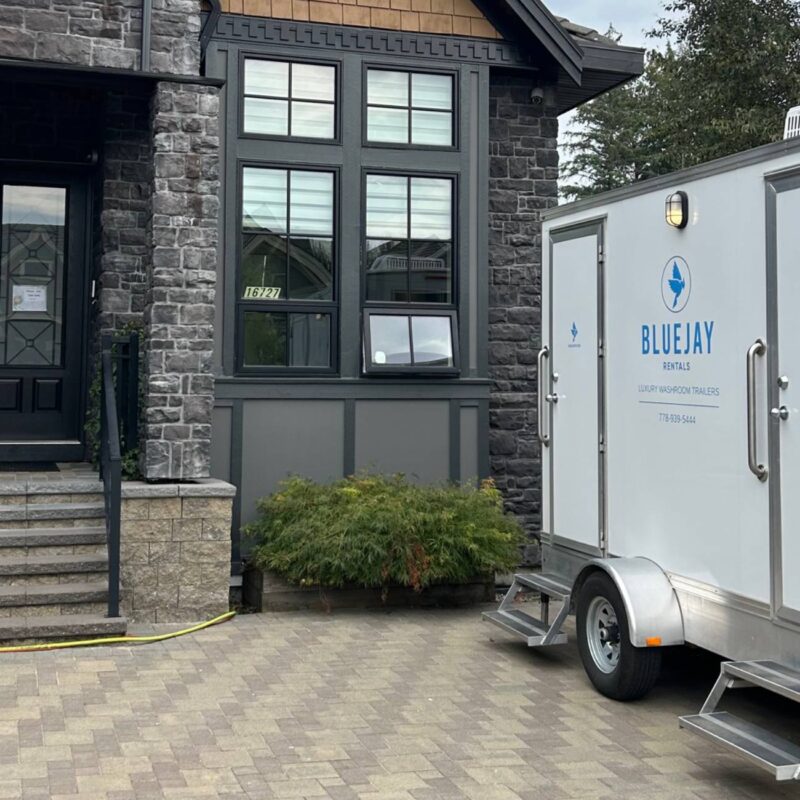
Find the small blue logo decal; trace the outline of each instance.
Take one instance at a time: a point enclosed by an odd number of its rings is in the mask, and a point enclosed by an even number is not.
[[[576,339],[578,334],[578,330],[575,322],[573,322],[571,327],[570,332],[572,336],[572,342],[574,343]]]
[[[678,256],[669,259],[662,273],[661,286],[662,298],[666,307],[673,313],[678,313],[684,309],[688,303],[691,292],[691,274],[687,262]]]

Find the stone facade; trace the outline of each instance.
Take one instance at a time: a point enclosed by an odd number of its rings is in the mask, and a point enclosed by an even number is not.
[[[151,485],[127,481],[123,486],[121,556],[122,610],[128,620],[134,622],[192,622],[211,618],[226,612],[229,607],[230,541],[232,499],[236,491],[234,487],[220,481],[206,481],[196,484]]]
[[[152,258],[145,313],[147,332],[147,396],[144,461],[147,479],[183,479],[208,477],[210,465],[211,418],[214,394],[212,359],[219,202],[218,159],[219,96],[215,88],[185,84],[159,83],[152,104],[153,157],[152,212],[149,229],[152,245]]]
[[[139,0],[5,0],[0,6],[0,56],[89,66],[141,69],[142,4]],[[200,58],[199,37],[200,25],[199,0],[153,0],[151,51],[151,70],[158,72],[188,75],[198,75]]]
[[[557,146],[558,122],[550,105],[534,106],[530,103],[531,80],[512,77],[493,77],[490,96],[490,245],[489,356],[492,387],[490,410],[490,446],[491,472],[504,495],[508,509],[518,516],[530,534],[541,530],[541,473],[536,414],[537,388],[536,359],[541,340],[541,211],[557,204],[558,155]],[[538,545],[533,543],[525,555],[527,563],[538,561]]]
[[[471,0],[222,0],[223,12],[332,24],[426,33],[499,39],[500,35]]]

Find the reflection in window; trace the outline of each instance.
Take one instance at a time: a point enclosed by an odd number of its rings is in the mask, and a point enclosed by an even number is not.
[[[243,366],[267,368],[274,367],[327,368],[331,367],[331,315],[319,313],[306,313],[254,312],[248,311],[244,313],[243,350]]]
[[[244,61],[244,132],[264,135],[327,139],[335,139],[335,112],[336,72],[333,66],[306,64],[249,58]]]
[[[371,312],[367,314],[369,348],[367,369],[388,370],[395,368],[423,367],[429,369],[441,368],[450,369],[455,367],[453,328],[454,315],[396,314]]]
[[[385,175],[368,175],[366,191],[366,236],[365,255],[366,297],[368,301],[415,303],[452,303],[453,245],[452,220],[452,180]]]
[[[374,143],[411,144],[421,146],[451,147],[453,143],[453,108],[454,82],[452,76],[423,73],[412,73],[371,68],[367,73],[367,140]]]

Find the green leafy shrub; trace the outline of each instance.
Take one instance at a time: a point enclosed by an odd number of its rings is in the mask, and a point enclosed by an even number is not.
[[[422,487],[410,483],[401,475],[391,477],[356,475],[325,486],[296,476],[282,484],[279,492],[259,501],[260,518],[244,530],[255,539],[254,564],[264,569],[271,570],[300,585],[339,587],[349,584],[367,587],[409,586],[419,590],[435,582],[461,583],[517,567],[523,534],[518,522],[503,513],[500,493],[489,480],[477,488],[450,486]]]

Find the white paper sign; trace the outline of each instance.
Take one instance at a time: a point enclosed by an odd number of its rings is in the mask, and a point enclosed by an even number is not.
[[[47,287],[43,286],[25,285],[13,285],[12,303],[14,312],[47,312]]]

